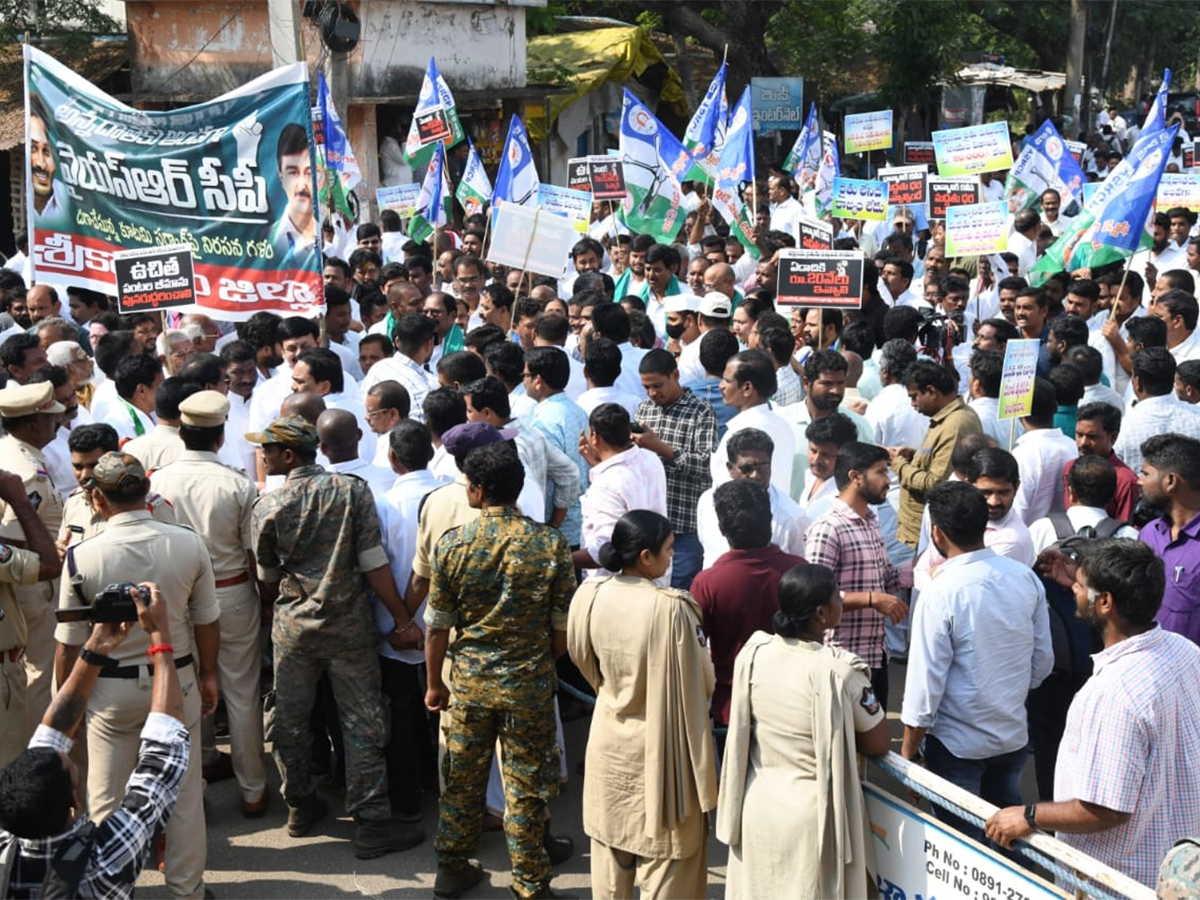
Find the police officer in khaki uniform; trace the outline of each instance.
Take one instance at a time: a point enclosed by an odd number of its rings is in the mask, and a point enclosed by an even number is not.
[[[49,381],[36,384],[0,389],[0,421],[6,433],[0,440],[0,466],[21,478],[30,503],[51,535],[57,534],[61,525],[63,505],[61,495],[51,480],[43,450],[54,438],[64,407],[55,400],[53,386]],[[53,580],[55,573],[38,580],[36,584],[17,587],[16,592],[27,630],[24,664],[27,686],[25,740],[32,732],[50,704],[54,661],[54,611],[57,587]],[[18,546],[26,546],[26,535],[12,506],[4,503],[0,516],[0,540]]]
[[[259,818],[266,812],[268,797],[263,759],[263,738],[260,693],[260,604],[255,582],[250,578],[255,566],[252,550],[252,511],[258,492],[247,475],[222,463],[217,454],[225,439],[225,426],[230,406],[225,396],[216,391],[202,391],[189,396],[179,404],[180,420],[179,435],[185,448],[176,460],[151,474],[150,485],[172,505],[179,520],[201,535],[211,555],[220,614],[221,637],[218,668],[221,690],[228,716],[233,770],[241,789],[243,816]],[[215,741],[206,720],[203,742],[206,758]]]
[[[93,506],[106,521],[105,531],[69,549],[59,595],[60,610],[87,604],[107,585],[124,581],[156,583],[169,605],[169,622],[184,701],[184,720],[191,737],[189,765],[174,812],[166,828],[165,880],[173,897],[203,897],[206,842],[200,759],[200,718],[216,709],[220,614],[209,553],[202,539],[190,529],[156,522],[145,508],[149,482],[142,464],[127,454],[107,453],[97,462],[87,483]],[[88,739],[89,747],[88,800],[91,817],[101,821],[119,805],[137,761],[140,732],[151,707],[151,678],[145,633],[135,632],[112,654],[113,664],[103,669],[88,705]],[[91,630],[88,622],[61,622],[55,631],[62,669],[69,669]]]
[[[50,577],[59,570],[59,560],[49,534],[30,502],[23,481],[17,476],[0,470],[0,500],[13,511],[26,536],[28,550],[0,542],[0,769],[13,761],[24,749],[26,734],[26,676],[23,663],[26,635],[25,620],[14,591],[14,585],[35,585],[41,576]]]

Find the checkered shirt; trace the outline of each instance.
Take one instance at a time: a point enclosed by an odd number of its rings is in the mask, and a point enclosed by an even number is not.
[[[677,452],[673,460],[663,460],[667,489],[667,515],[677,533],[692,534],[697,533],[697,507],[700,495],[711,486],[710,460],[717,443],[717,422],[711,406],[685,388],[679,398],[664,408],[647,399],[638,404],[637,420]]]

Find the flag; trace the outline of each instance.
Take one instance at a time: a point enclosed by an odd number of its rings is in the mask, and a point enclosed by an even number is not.
[[[1082,186],[1086,178],[1054,124],[1048,119],[1026,142],[1023,150],[1009,173],[1005,187],[1005,197],[1011,214],[1037,204],[1044,190],[1053,189],[1059,192],[1064,210],[1075,200],[1082,200]]]
[[[535,166],[527,132],[519,116],[514,115],[511,120],[492,194],[493,205],[510,202],[525,206],[536,207],[540,180]]]
[[[1139,134],[1139,138],[1165,128],[1165,116],[1171,79],[1171,71],[1168,67],[1164,72],[1163,80],[1158,92],[1147,113]]]
[[[1072,271],[1084,267],[1097,267],[1129,258],[1139,247],[1145,235],[1145,225],[1151,213],[1159,182],[1168,160],[1179,125],[1164,130],[1160,128],[1139,138],[1130,152],[1098,187],[1087,207],[1078,215],[1060,238],[1048,248],[1044,256],[1031,268],[1030,273],[1042,273],[1042,280],[1057,271]]]
[[[833,183],[840,173],[840,166],[836,135],[830,132],[822,132],[822,156],[813,187],[815,193],[814,206],[818,217],[823,216],[829,212],[832,206],[833,188]]]
[[[754,238],[754,223],[739,190],[742,182],[749,182],[753,191],[755,176],[750,87],[747,87],[733,110],[724,146],[720,155],[712,203],[730,226],[731,231],[752,257],[758,259],[761,255]]]
[[[723,62],[686,129],[683,142],[693,163],[684,176],[685,180],[714,179],[720,150],[716,146],[719,128],[723,134],[724,118],[727,114],[727,102],[725,96],[725,84],[726,66]]]
[[[323,73],[318,72],[318,103],[322,137],[320,145],[318,164],[323,170],[320,186],[319,199],[322,206],[335,209],[350,218],[354,216],[347,195],[361,180],[361,172],[335,106],[331,100],[328,85]]]
[[[802,193],[812,189],[822,157],[821,136],[815,101],[811,106],[805,123],[783,164],[784,171],[795,175]]]
[[[492,186],[479,155],[468,137],[469,152],[460,182],[455,193],[456,198],[466,213],[470,215],[483,212],[484,205],[492,199]]]
[[[675,160],[683,146],[634,95],[625,89],[619,140],[619,152],[622,162],[627,194],[622,203],[623,219],[630,229],[653,236],[659,242],[671,242],[683,224],[683,213],[680,207],[682,190],[668,160]]]
[[[445,225],[449,221],[450,191],[445,168],[444,146],[440,142],[435,144],[433,157],[430,162],[416,204],[416,213],[411,220],[408,237],[419,243],[426,243],[434,234],[436,229]]]
[[[455,101],[448,85],[438,70],[435,59],[431,56],[424,78],[403,153],[409,166],[415,168],[427,166],[433,156],[436,140],[422,145],[420,121],[444,121],[447,134],[442,141],[447,146],[452,146],[464,139],[464,132],[458,116]]]

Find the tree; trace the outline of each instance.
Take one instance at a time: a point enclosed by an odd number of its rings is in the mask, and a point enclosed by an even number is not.
[[[100,10],[95,0],[0,0],[0,41],[10,42],[19,40],[25,32],[37,37],[59,37],[66,43],[90,41],[92,35],[118,33],[122,30],[118,22]]]

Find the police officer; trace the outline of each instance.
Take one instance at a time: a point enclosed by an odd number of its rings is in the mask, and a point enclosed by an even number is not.
[[[131,455],[113,452],[100,457],[86,483],[94,507],[106,521],[105,531],[70,548],[65,559],[66,575],[61,581],[59,604],[61,610],[88,604],[108,585],[125,581],[154,581],[168,602],[169,628],[175,648],[175,661],[184,697],[184,720],[190,735],[189,764],[174,812],[166,828],[165,877],[173,897],[203,897],[206,855],[206,830],[202,796],[199,725],[202,715],[210,715],[216,707],[220,615],[209,552],[202,539],[190,529],[156,522],[145,508],[149,482],[143,466]],[[88,804],[92,817],[101,821],[123,800],[127,781],[137,762],[140,733],[151,706],[151,677],[145,632],[134,632],[112,653],[112,663],[104,667],[88,705]],[[61,670],[68,672],[92,628],[86,621],[60,622],[55,632]]]
[[[49,534],[32,506],[21,478],[11,473],[0,471],[0,500],[12,510],[26,537],[27,550],[0,541],[0,769],[21,754],[26,733],[26,676],[22,660],[26,641],[25,621],[14,590],[15,585],[35,585],[41,576],[50,577],[59,571],[59,560]]]
[[[329,809],[317,794],[311,768],[310,719],[321,674],[329,674],[343,732],[346,755],[346,808],[356,819],[354,850],[361,859],[415,846],[425,838],[422,829],[392,816],[383,748],[386,737],[374,619],[363,582],[377,595],[397,624],[388,640],[397,650],[421,648],[422,634],[401,600],[383,547],[378,517],[369,487],[359,478],[327,472],[315,464],[319,439],[314,425],[296,416],[274,420],[264,431],[246,434],[247,441],[261,445],[266,474],[287,476],[282,486],[258,499],[254,509],[254,551],[264,600],[273,601],[274,697],[266,724],[282,779],[290,836],[304,837]]]
[[[0,466],[21,478],[30,503],[49,533],[56,536],[61,525],[63,505],[61,495],[51,480],[43,448],[53,440],[64,407],[55,400],[53,386],[49,381],[36,384],[0,389],[0,422],[6,434],[0,440]],[[24,617],[27,632],[24,663],[27,684],[26,727],[22,737],[26,740],[40,721],[50,701],[54,658],[54,611],[56,596],[55,573],[39,577],[37,584],[17,587],[17,598]],[[0,539],[15,546],[26,546],[26,536],[12,505],[4,504],[0,517]]]
[[[221,608],[218,668],[221,691],[228,715],[233,769],[241,790],[243,816],[261,818],[267,807],[260,697],[260,608],[256,585],[250,578],[253,567],[251,515],[258,491],[247,475],[220,462],[217,452],[224,443],[229,401],[218,391],[202,391],[186,397],[179,405],[180,423],[178,433],[184,448],[175,461],[152,473],[149,484],[171,504],[180,523],[188,526],[202,536],[212,560],[217,598]],[[207,721],[203,743],[206,752],[213,748],[213,737]]]

